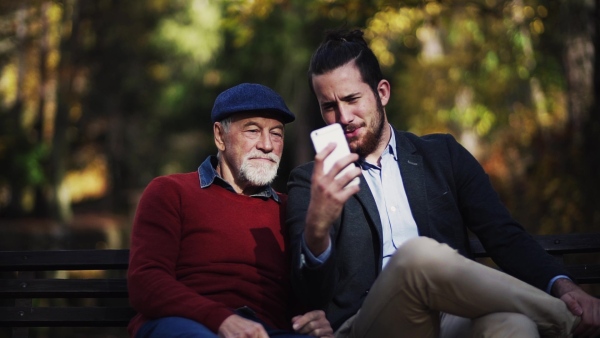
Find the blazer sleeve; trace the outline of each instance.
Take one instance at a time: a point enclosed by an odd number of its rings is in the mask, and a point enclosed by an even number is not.
[[[290,244],[292,260],[291,275],[292,287],[298,299],[302,301],[309,309],[324,309],[333,296],[336,277],[335,272],[335,261],[334,226],[331,231],[332,247],[331,255],[323,264],[313,267],[308,266],[302,250],[302,237],[304,232],[306,215],[310,199],[310,189],[313,164],[312,162],[296,168],[291,171],[288,183],[288,199],[286,217],[286,225],[290,234]]]
[[[504,271],[545,291],[552,278],[558,275],[569,275],[567,271],[532,238],[525,230],[511,215],[500,199],[483,168],[475,158],[451,136],[447,135],[447,145],[450,156],[456,197],[465,224],[480,240],[494,262]]]

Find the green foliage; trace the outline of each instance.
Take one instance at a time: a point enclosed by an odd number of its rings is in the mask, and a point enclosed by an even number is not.
[[[24,180],[25,185],[32,186],[41,186],[46,180],[44,166],[44,161],[46,160],[48,153],[48,147],[43,144],[37,144],[27,151],[15,154],[14,159],[14,169],[25,173]]]
[[[211,1],[193,0],[186,2],[182,2],[179,10],[170,16],[161,18],[155,33],[151,37],[151,41],[154,46],[163,53],[172,57],[180,56],[186,64],[202,67],[214,58],[216,51],[222,46],[222,40],[219,27],[221,17],[220,8]]]

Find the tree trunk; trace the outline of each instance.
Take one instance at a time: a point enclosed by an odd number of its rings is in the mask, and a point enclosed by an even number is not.
[[[60,52],[61,58],[59,66],[57,111],[56,112],[54,124],[54,132],[52,140],[51,165],[51,172],[50,176],[52,201],[51,202],[51,213],[64,227],[72,218],[71,201],[68,194],[64,193],[64,189],[63,185],[67,170],[68,144],[67,134],[69,122],[68,113],[71,100],[73,96],[72,90],[73,74],[76,67],[75,61],[78,50],[76,42],[79,29],[79,1],[74,0],[65,5],[63,11],[62,25],[66,26],[70,23],[72,29],[69,35],[62,40],[60,46]]]
[[[10,124],[8,130],[12,130],[16,141],[14,145],[19,150],[23,148],[26,142],[20,121],[22,120],[23,109],[25,98],[24,89],[25,77],[27,66],[26,58],[27,52],[27,45],[26,43],[28,31],[27,20],[28,16],[27,11],[27,4],[22,1],[15,11],[15,37],[17,70],[16,89],[16,101],[9,111],[10,115],[8,119]],[[14,178],[9,181],[10,189],[12,195],[6,208],[6,214],[12,216],[20,215],[24,213],[21,203],[26,184],[23,173],[18,171],[22,169],[13,167],[11,173]]]
[[[598,38],[597,32],[598,8],[593,0],[584,1],[564,1],[562,14],[564,17],[563,21],[566,31],[563,56],[567,86],[569,120],[567,136],[570,136],[570,145],[560,149],[560,153],[565,153],[570,169],[564,169],[576,173],[579,184],[577,189],[581,194],[582,202],[580,208],[581,219],[576,220],[578,224],[573,231],[590,231],[600,220],[600,212],[597,208],[600,202],[597,192],[600,187],[599,171],[600,153],[597,149],[600,140],[598,136],[600,132],[597,102],[595,96],[598,80],[597,70],[598,62],[597,58]],[[554,144],[559,146],[559,141]]]
[[[600,145],[600,102],[596,94],[600,91],[600,24],[600,6],[597,2],[594,7],[589,12],[594,14],[590,19],[590,25],[592,25],[592,40],[594,48],[591,57],[594,61],[592,70],[593,78],[591,93],[597,93],[592,95],[590,104],[588,121],[585,125],[584,133],[585,143],[585,154],[584,158],[588,173],[587,177],[582,177],[581,187],[586,187],[587,191],[585,201],[589,217],[585,220],[587,226],[586,230],[597,231],[600,224],[600,209],[597,208],[600,204],[600,197],[597,192],[600,187],[600,179],[598,173],[600,173],[600,151],[597,150]]]
[[[48,120],[46,116],[49,96],[47,91],[51,90],[48,67],[48,56],[50,52],[50,24],[48,16],[51,3],[45,0],[40,7],[40,14],[41,27],[39,49],[39,97],[38,110],[34,127],[34,131],[36,138],[36,143],[40,146],[44,145],[51,146],[48,141],[46,136],[48,130],[51,131],[53,130],[52,126],[46,125]],[[44,185],[35,185],[35,202],[34,215],[37,217],[48,217],[49,208],[49,202],[44,193],[45,189]]]

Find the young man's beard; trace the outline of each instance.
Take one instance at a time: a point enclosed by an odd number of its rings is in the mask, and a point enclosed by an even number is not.
[[[384,124],[384,112],[383,107],[379,98],[377,98],[377,102],[376,117],[368,127],[366,132],[361,143],[356,142],[353,146],[352,142],[359,140],[355,138],[348,140],[352,152],[356,153],[362,158],[366,158],[370,154],[376,150],[381,138],[383,132]]]
[[[263,153],[257,150],[254,150],[245,156],[240,167],[240,178],[243,180],[248,182],[254,186],[265,186],[270,184],[276,178],[280,158],[276,155],[272,153]],[[268,158],[275,162],[257,161],[251,161],[250,158]]]

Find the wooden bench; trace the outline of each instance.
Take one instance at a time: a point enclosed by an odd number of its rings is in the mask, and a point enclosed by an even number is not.
[[[11,327],[12,338],[29,337],[30,327],[121,327],[123,337],[126,337],[125,327],[135,312],[129,307],[127,297],[126,270],[128,266],[129,250],[58,250],[54,251],[0,251],[0,300],[7,304],[0,303],[0,327]],[[600,284],[600,259],[593,257],[593,253],[600,253],[600,232],[590,234],[575,234],[534,236],[544,249],[558,258],[581,284]],[[65,271],[87,271],[92,274],[103,273],[102,277],[72,279],[60,277],[57,273]],[[470,245],[476,258],[483,258],[487,256],[478,240],[473,240]],[[592,258],[591,263],[570,262],[578,255]]]
[[[5,251],[0,253],[0,298],[11,302],[0,307],[0,327],[12,327],[11,338],[31,337],[29,327],[122,327],[123,337],[127,337],[124,329],[135,312],[129,305],[126,277],[126,271],[128,267],[129,250],[67,250],[45,251]],[[80,275],[85,278],[65,278],[60,276],[61,271],[63,275]]]

